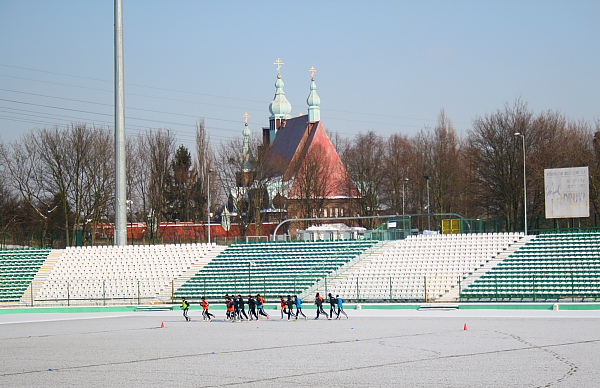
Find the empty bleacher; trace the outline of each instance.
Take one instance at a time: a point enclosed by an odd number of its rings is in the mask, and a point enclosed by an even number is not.
[[[550,233],[540,234],[476,281],[461,293],[461,298],[465,300],[488,301],[517,301],[558,300],[580,301],[600,299],[600,232],[570,232],[568,233]]]
[[[328,292],[341,295],[350,300],[397,300],[401,301],[420,300],[436,300],[453,288],[458,286],[461,280],[511,245],[518,241],[522,234],[516,233],[484,233],[480,234],[428,235],[411,236],[406,239],[388,242],[384,249],[358,263],[346,272],[328,280],[327,291],[323,285],[313,291]]]
[[[112,304],[122,302],[142,302],[155,301],[161,292],[170,289],[173,281],[181,277],[196,264],[206,264],[208,253],[216,247],[205,244],[175,244],[171,245],[145,245],[78,247],[65,249],[61,256],[37,291],[35,297],[36,303],[51,302],[59,302],[71,304],[104,304],[107,300]]]
[[[29,286],[34,277],[48,256],[50,249],[39,249],[29,248],[27,249],[16,249],[0,250],[0,302],[10,302],[19,301]]]
[[[347,300],[374,301],[426,301],[457,300],[459,288],[462,301],[595,301],[600,299],[600,232],[571,232],[567,233],[549,233],[523,238],[523,233],[491,233],[448,235],[421,235],[384,243],[370,240],[302,242],[274,242],[235,244],[227,248],[204,244],[113,246],[68,248],[64,250],[26,249],[0,251],[0,302],[8,304],[42,305],[139,304],[154,302],[168,302],[182,296],[195,300],[203,296],[213,300],[221,300],[225,294],[262,294],[272,301],[279,296],[297,294],[305,298],[317,292],[339,294]]]
[[[250,243],[231,245],[176,291],[175,297],[199,298],[203,296],[209,299],[221,300],[225,294],[241,294],[245,296],[249,294],[260,294],[269,299],[273,299],[281,295],[298,294],[310,287],[319,279],[334,271],[341,266],[349,262],[376,244],[374,240],[354,240],[350,241],[287,242]]]

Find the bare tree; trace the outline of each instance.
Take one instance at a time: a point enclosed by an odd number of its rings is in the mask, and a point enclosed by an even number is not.
[[[526,145],[527,150],[528,212],[528,218],[532,219],[532,226],[539,227],[547,226],[552,227],[549,223],[545,224],[545,201],[544,170],[550,168],[576,167],[583,166],[593,166],[593,153],[592,130],[586,122],[571,122],[562,114],[552,111],[547,111],[536,116],[530,127],[530,136]],[[593,172],[589,181],[593,181]]]
[[[85,227],[89,222],[87,230],[90,234],[92,244],[95,244],[95,232],[99,223],[105,223],[108,219],[109,209],[113,207],[114,191],[114,138],[109,130],[102,128],[94,128],[88,131],[92,137],[91,141],[92,145],[83,165],[83,182],[82,193],[83,198],[81,207],[84,218],[83,222]]]
[[[54,206],[58,207],[57,211],[61,216],[63,227],[65,242],[67,246],[74,243],[74,227],[76,220],[73,215],[79,219],[79,203],[76,199],[74,203],[69,200],[79,197],[79,188],[77,184],[81,176],[78,169],[81,165],[82,144],[75,139],[76,144],[71,145],[64,139],[76,137],[70,131],[75,128],[72,126],[64,131],[57,127],[51,128],[44,128],[37,133],[35,143],[39,150],[44,171],[43,182],[47,187],[48,192],[52,193],[54,200]]]
[[[209,193],[211,201],[211,209],[216,208],[215,204],[219,203],[219,190],[215,190],[218,186],[215,178],[213,166],[214,156],[211,149],[209,137],[206,130],[204,120],[199,120],[196,124],[196,146],[197,168],[199,189],[201,193],[199,200],[199,209],[198,214],[203,220],[207,219],[208,213],[211,212],[207,209]]]
[[[517,100],[512,107],[507,105],[503,109],[487,116],[475,119],[469,135],[467,147],[473,175],[471,185],[474,195],[478,199],[479,215],[490,217],[506,217],[509,229],[516,230],[521,223],[519,215],[523,216],[522,153],[521,140],[513,134],[518,133],[524,134],[526,143],[531,139],[530,131],[533,115],[524,102]]]
[[[19,203],[15,192],[9,187],[7,174],[5,174],[5,168],[4,164],[0,159],[0,228],[2,241],[0,243],[0,248],[4,249],[5,248],[4,244],[6,239],[6,235],[9,228],[14,228],[20,214],[19,209]],[[0,149],[4,147],[0,144]]]
[[[593,151],[589,158],[590,174],[590,200],[596,216],[600,213],[600,118],[595,124],[594,133],[592,143]]]
[[[27,133],[22,137],[20,142],[14,142],[7,146],[3,145],[0,148],[0,157],[2,158],[3,170],[6,176],[10,177],[7,184],[17,191],[26,202],[44,222],[45,226],[44,231],[47,231],[47,227],[48,213],[56,209],[50,208],[50,202],[51,194],[44,183],[42,162],[39,147],[37,147],[36,136],[34,133]]]
[[[153,131],[148,131],[143,138],[143,153],[148,156],[149,181],[148,184],[148,200],[150,217],[154,225],[159,226],[169,211],[167,197],[167,191],[169,179],[171,163],[175,149],[175,140],[173,134],[168,130],[159,130]]]
[[[293,178],[293,184],[288,198],[289,202],[290,213],[295,214],[302,218],[322,217],[325,203],[332,193],[338,189],[330,180],[335,167],[330,165],[324,149],[320,145],[315,145],[309,149],[304,158],[300,163],[297,172]]]
[[[384,143],[384,154],[382,168],[384,172],[383,182],[381,188],[380,207],[388,210],[389,213],[402,214],[403,211],[411,214],[411,186],[414,182],[415,168],[414,164],[415,156],[414,146],[407,137],[397,134],[393,134]]]
[[[385,181],[387,171],[384,167],[385,153],[385,144],[382,138],[371,131],[364,135],[359,133],[352,145],[344,151],[343,156],[344,161],[349,173],[361,194],[360,198],[357,199],[360,209],[360,215],[369,216],[377,215],[380,210],[380,203],[381,195],[384,190]],[[369,219],[364,221],[365,226],[372,229],[378,221],[375,219]]]
[[[424,129],[415,139],[416,160],[419,166],[419,174],[414,178],[419,189],[421,204],[420,208],[428,210],[425,213],[442,213],[455,212],[460,213],[464,212],[463,200],[466,193],[462,190],[465,186],[464,171],[460,142],[451,122],[442,110],[439,115],[436,127],[432,130]],[[426,209],[427,185],[429,182],[429,205],[431,209]]]
[[[250,209],[249,192],[254,180],[253,171],[247,171],[247,161],[244,156],[242,143],[240,139],[234,139],[226,143],[221,144],[217,153],[218,157],[214,160],[217,178],[227,198],[227,206],[232,218],[239,226],[241,235],[245,236],[249,227],[253,213]]]

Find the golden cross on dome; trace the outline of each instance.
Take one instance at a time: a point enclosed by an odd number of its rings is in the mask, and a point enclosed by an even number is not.
[[[278,58],[276,62],[273,64],[277,65],[277,70],[278,74],[280,73],[280,69],[284,63]]]
[[[245,124],[248,125],[248,118],[251,116],[246,112],[243,116],[245,119]]]
[[[311,73],[311,77],[314,82],[314,75],[317,71],[314,67],[314,66],[309,69],[309,70]]]

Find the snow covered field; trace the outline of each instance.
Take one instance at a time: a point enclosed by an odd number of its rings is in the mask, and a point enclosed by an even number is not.
[[[320,387],[587,387],[598,386],[600,353],[600,311],[462,310],[439,311],[395,310],[348,310],[349,320],[314,320],[314,310],[307,310],[308,320],[292,321],[280,320],[279,311],[271,310],[271,319],[251,322],[225,322],[224,311],[213,311],[218,317],[211,322],[202,322],[199,310],[190,310],[192,322],[185,322],[179,310],[113,313],[15,314],[0,315],[0,341],[1,347],[0,386],[7,387],[110,387],[175,386],[206,387],[238,386],[259,387],[307,386]]]

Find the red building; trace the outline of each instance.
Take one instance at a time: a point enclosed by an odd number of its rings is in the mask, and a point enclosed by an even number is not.
[[[307,99],[308,114],[291,118],[291,105],[285,96],[280,68],[282,63],[277,60],[278,71],[275,96],[270,106],[271,113],[269,127],[263,128],[263,145],[262,149],[266,156],[266,170],[275,178],[269,191],[271,208],[286,211],[289,218],[333,217],[354,216],[358,213],[354,201],[360,197],[360,192],[351,179],[346,168],[329,137],[320,118],[320,99],[317,94],[314,76],[315,70],[311,68],[312,77],[309,95]],[[276,201],[277,197],[285,200]]]

